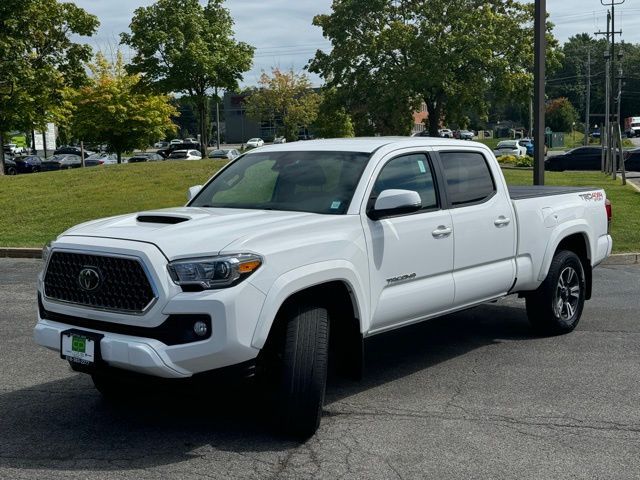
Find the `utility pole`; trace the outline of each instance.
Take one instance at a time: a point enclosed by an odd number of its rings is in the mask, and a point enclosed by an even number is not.
[[[618,143],[618,159],[619,157],[618,165],[621,171],[622,180],[622,184],[626,186],[626,175],[624,161],[624,157],[621,127],[621,102],[622,98],[623,76],[622,60],[623,56],[622,50],[618,53],[619,67],[617,99],[617,119],[616,126],[617,124],[616,136]]]
[[[623,4],[626,0],[600,0],[601,4],[611,8],[609,17],[611,21],[611,37],[609,57],[609,69],[608,73],[609,83],[608,102],[610,107],[607,117],[608,122],[607,131],[609,139],[608,144],[608,160],[610,164],[612,178],[616,180],[617,170],[615,162],[615,153],[613,149],[613,138],[615,134],[616,123],[611,121],[610,117],[615,107],[615,103],[616,93],[614,88],[615,82],[615,38],[616,34],[622,35],[622,31],[616,33],[615,26],[615,6]]]
[[[588,56],[587,63],[587,75],[586,94],[585,117],[585,128],[584,145],[587,146],[589,142],[590,124],[590,105],[591,83],[591,51],[589,48],[587,51]]]
[[[612,15],[613,5],[624,3],[624,0],[611,0],[609,4],[601,0],[602,6],[612,6],[612,10],[607,11],[607,28],[606,32],[595,32],[596,36],[601,35],[605,35],[608,43],[604,56],[606,64],[605,79],[605,123],[601,131],[601,144],[602,148],[601,171],[609,173],[611,172],[610,168],[612,163],[611,159],[613,151],[611,147],[613,132],[611,121],[611,113],[613,106],[612,102],[613,98],[612,92],[613,86],[612,76],[611,53],[613,44],[612,39],[616,34],[620,34],[623,32],[616,32],[613,26],[613,17]]]
[[[535,34],[534,47],[535,56],[534,67],[534,140],[534,176],[533,181],[534,185],[544,185],[545,117],[545,72],[546,50],[546,0],[535,0],[535,13],[534,30]]]
[[[610,133],[610,87],[611,89],[609,72],[610,68],[610,55],[608,50],[604,53],[605,63],[605,122],[604,135],[601,135],[602,141],[602,153],[604,160],[603,172],[609,173],[610,159],[611,159],[609,146],[611,138]]]

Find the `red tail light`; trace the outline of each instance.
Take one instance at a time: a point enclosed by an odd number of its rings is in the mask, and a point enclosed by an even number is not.
[[[612,205],[609,199],[605,199],[605,207],[607,216],[608,226],[610,231],[610,227],[612,219]]]

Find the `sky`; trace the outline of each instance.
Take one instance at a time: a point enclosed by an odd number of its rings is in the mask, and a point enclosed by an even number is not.
[[[311,24],[314,14],[330,13],[331,0],[227,0],[226,5],[230,10],[235,22],[235,38],[253,45],[256,49],[253,69],[244,75],[244,85],[256,85],[262,70],[269,71],[274,66],[301,71],[317,49],[326,49],[331,45],[322,35],[321,30]],[[590,33],[606,29],[606,8],[601,5],[600,0],[547,0],[547,8],[552,22],[556,25],[554,33],[561,43],[574,34],[585,32]],[[97,35],[85,40],[97,49],[109,52],[119,43],[119,33],[127,31],[135,8],[151,4],[154,0],[74,0],[76,4],[99,18],[101,25]],[[623,5],[616,7],[616,30],[622,29],[624,40],[631,43],[640,43],[640,0],[626,0]],[[317,76],[311,76],[312,82],[319,86],[322,82]],[[130,53],[124,49],[125,56]]]

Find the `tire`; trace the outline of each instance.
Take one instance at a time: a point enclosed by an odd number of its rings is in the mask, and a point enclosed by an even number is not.
[[[526,297],[526,308],[529,321],[537,332],[543,335],[556,335],[565,334],[573,331],[578,324],[584,307],[586,287],[585,276],[582,264],[578,256],[573,252],[564,250],[557,252],[552,261],[547,277],[537,290]]]
[[[6,171],[6,174],[12,176],[17,175],[18,172],[17,172],[16,168],[12,167],[8,167]]]
[[[283,314],[281,328],[277,330],[269,348],[276,355],[270,355],[272,360],[268,362],[263,380],[267,382],[264,386],[271,391],[278,427],[283,433],[302,439],[306,439],[315,433],[320,423],[325,394],[328,362],[329,340],[329,320],[327,310],[310,302],[300,302],[287,307]]]

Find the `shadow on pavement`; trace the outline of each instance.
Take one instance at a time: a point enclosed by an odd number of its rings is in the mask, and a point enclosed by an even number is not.
[[[196,388],[171,388],[142,396],[138,401],[117,407],[104,402],[94,389],[88,376],[79,374],[72,377],[0,395],[0,468],[33,469],[39,468],[99,471],[140,469],[183,462],[201,456],[196,449],[209,446],[221,451],[238,452],[284,451],[297,447],[298,443],[275,436],[265,418],[269,416],[250,384],[228,388],[222,385],[204,393]],[[505,340],[524,340],[532,338],[523,308],[500,305],[488,305],[374,337],[367,341],[367,368],[364,378],[359,382],[330,378],[327,394],[327,404],[429,368],[451,358],[464,355],[478,348]]]

